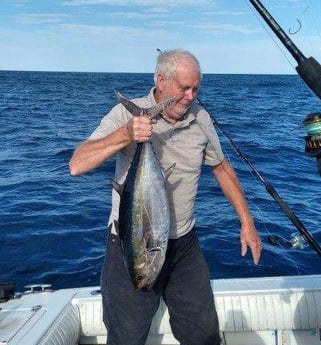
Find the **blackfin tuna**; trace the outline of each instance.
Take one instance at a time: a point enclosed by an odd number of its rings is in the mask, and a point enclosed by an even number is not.
[[[165,258],[170,228],[170,213],[169,202],[166,187],[166,178],[173,168],[174,164],[165,174],[162,169],[160,163],[153,150],[151,142],[138,143],[138,144],[126,178],[123,185],[119,185],[113,181],[113,185],[120,195],[119,219],[116,225],[120,239],[125,263],[135,288],[140,289],[145,288],[149,290],[152,288],[162,268]],[[133,116],[147,116],[151,118],[158,116],[161,112],[174,102],[175,98],[164,101],[151,108],[145,109],[139,107],[118,93],[117,94],[118,99]]]

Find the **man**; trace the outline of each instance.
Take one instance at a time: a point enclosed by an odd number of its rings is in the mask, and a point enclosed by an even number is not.
[[[112,228],[108,241],[105,260],[101,278],[104,314],[104,320],[108,330],[108,345],[145,345],[152,319],[158,308],[160,297],[164,298],[169,310],[171,327],[174,335],[182,345],[219,345],[220,341],[217,316],[213,301],[208,267],[200,250],[194,227],[195,221],[193,211],[202,161],[211,166],[214,175],[227,198],[234,208],[241,222],[240,240],[241,244],[241,254],[245,256],[248,246],[251,249],[254,263],[258,264],[261,251],[261,242],[248,208],[246,200],[235,173],[223,154],[209,114],[195,102],[201,79],[201,71],[197,59],[187,51],[174,50],[160,54],[154,77],[155,85],[148,96],[133,101],[140,107],[147,108],[172,97],[176,97],[175,103],[162,112],[157,122],[143,116],[134,117],[121,105],[115,106],[89,138],[76,149],[70,162],[71,175],[77,175],[90,171],[98,166],[117,153],[115,179],[121,184],[124,180],[137,143],[151,140],[164,171],[175,163],[175,168],[168,180],[168,190],[171,208],[171,221],[170,238],[163,268],[154,286],[151,291],[135,290],[124,264],[119,239],[116,232]],[[113,205],[109,224],[118,219],[119,196],[113,192]]]

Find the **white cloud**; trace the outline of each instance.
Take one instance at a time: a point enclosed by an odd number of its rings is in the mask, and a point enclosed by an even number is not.
[[[94,42],[100,41],[117,43],[121,46],[123,46],[125,42],[129,41],[134,42],[136,41],[142,44],[147,41],[153,41],[157,38],[163,38],[168,37],[168,32],[165,30],[153,29],[155,30],[146,30],[143,28],[136,28],[128,26],[114,25],[105,26],[99,25],[91,25],[69,24],[63,24],[55,27],[56,32],[75,37],[88,42],[88,45],[95,44]]]
[[[248,26],[244,25],[239,25],[227,23],[204,22],[203,22],[199,24],[193,24],[193,27],[208,32],[210,32],[215,35],[215,34],[228,33],[234,33],[251,34],[256,33],[259,31],[256,29],[250,29]]]
[[[32,14],[21,14],[16,17],[16,22],[20,24],[29,24],[58,23],[63,21],[73,16],[63,13],[40,13],[34,14],[36,13]]]
[[[191,50],[200,60],[205,73],[288,73],[293,70],[271,38],[262,28],[255,17],[246,12],[246,7],[243,2],[233,2],[202,0],[198,2],[194,0],[164,0],[161,7],[159,2],[147,0],[138,1],[120,0],[61,0],[65,5],[70,4],[68,8],[54,8],[60,13],[50,13],[50,6],[43,12],[38,11],[36,7],[27,7],[15,16],[2,14],[4,20],[0,20],[0,45],[6,53],[0,56],[0,69],[51,70],[80,71],[92,71],[153,72],[157,52],[156,48],[164,49],[181,48]],[[310,28],[305,24],[299,34],[295,36],[295,42],[306,56],[320,57],[320,34],[313,42]],[[313,48],[319,50],[313,54],[309,54]],[[90,5],[106,5],[108,6],[84,7]],[[127,7],[111,6],[107,5],[126,5]],[[302,35],[303,42],[298,39]],[[193,16],[198,20],[193,20]]]
[[[131,0],[67,0],[62,3],[62,5],[69,6],[78,6],[99,5],[103,5],[134,6],[155,6],[155,0],[141,0],[137,1]],[[207,4],[212,4],[213,2],[209,0],[164,0],[161,5],[165,7],[167,6],[186,5],[184,6],[193,5],[197,6]]]

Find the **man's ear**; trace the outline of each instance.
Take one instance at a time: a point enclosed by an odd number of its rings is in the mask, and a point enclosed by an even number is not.
[[[157,76],[157,87],[161,93],[163,91],[166,81],[165,77],[164,76],[160,74],[160,75]]]

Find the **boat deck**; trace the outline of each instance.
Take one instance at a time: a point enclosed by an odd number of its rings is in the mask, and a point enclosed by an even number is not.
[[[321,321],[321,274],[311,276],[232,279],[211,281],[220,324],[220,329],[224,345],[321,345],[320,335]],[[74,289],[65,289],[52,292],[41,292],[25,294],[19,298],[0,304],[0,345],[63,345],[106,344],[107,333],[102,320],[102,313],[101,296],[98,287]],[[168,311],[163,301],[152,323],[147,345],[175,345],[179,344],[173,336],[170,328]]]

